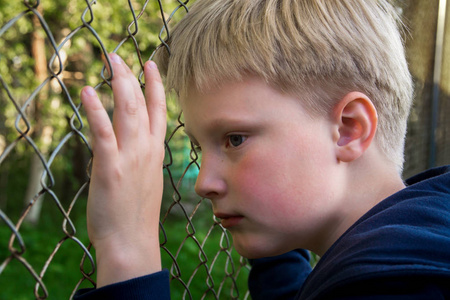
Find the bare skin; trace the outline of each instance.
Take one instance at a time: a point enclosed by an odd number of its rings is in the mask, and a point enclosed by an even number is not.
[[[330,115],[312,116],[305,109],[297,97],[281,93],[256,77],[249,77],[241,82],[224,82],[222,86],[199,91],[191,89],[186,98],[181,100],[185,123],[185,129],[192,141],[202,149],[202,162],[196,185],[196,193],[211,200],[214,214],[223,220],[222,224],[232,234],[234,247],[242,255],[249,258],[260,258],[284,253],[294,249],[304,248],[321,255],[358,219],[381,200],[404,187],[403,183],[394,166],[385,159],[378,149],[374,140],[377,124],[376,110],[369,98],[361,92],[351,92],[344,96]]]
[[[87,116],[93,138],[92,144],[94,155],[87,213],[89,237],[95,248],[98,267],[97,282],[98,287],[159,271],[161,267],[158,233],[159,229],[159,216],[163,185],[163,175],[164,141],[166,129],[166,111],[164,90],[158,70],[153,62],[146,62],[144,70],[146,83],[145,98],[135,77],[118,55],[110,54],[114,75],[112,82],[115,106],[112,124],[93,88],[87,86],[82,90],[81,97]]]

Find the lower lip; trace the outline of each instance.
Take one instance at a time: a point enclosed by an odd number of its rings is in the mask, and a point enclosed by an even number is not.
[[[230,228],[234,226],[238,225],[243,218],[244,217],[238,216],[237,217],[233,217],[225,218],[221,219],[221,223],[222,227],[226,228]]]

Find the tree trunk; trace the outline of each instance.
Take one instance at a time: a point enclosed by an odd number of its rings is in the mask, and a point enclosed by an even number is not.
[[[24,220],[29,223],[36,224],[39,222],[43,201],[44,194],[34,201],[35,196],[42,190],[41,179],[43,173],[45,169],[37,154],[33,154],[30,163],[30,169],[28,183],[24,201],[25,205],[29,205],[31,200],[35,202]],[[31,39],[31,54],[35,61],[35,73],[37,80],[41,83],[48,77],[47,68],[47,60],[45,54],[45,37],[39,20],[34,14],[32,18],[34,30]],[[44,130],[41,113],[43,102],[48,99],[48,86],[45,86],[39,93],[34,101],[34,110],[31,115],[34,117],[35,123],[31,136],[34,141],[41,141],[40,145],[42,145],[39,150],[44,158],[47,158],[48,147],[52,139],[52,130]],[[38,11],[42,13],[41,7],[38,7]]]

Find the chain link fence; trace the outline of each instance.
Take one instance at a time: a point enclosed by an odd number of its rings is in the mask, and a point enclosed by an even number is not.
[[[37,0],[11,1],[0,0],[0,256],[0,299],[57,299],[71,298],[78,288],[95,286],[95,271],[94,250],[87,239],[85,214],[91,153],[89,142],[89,132],[79,97],[80,88],[87,84],[95,86],[107,110],[112,113],[112,99],[108,75],[102,60],[109,64],[108,52],[118,52],[132,68],[141,83],[143,63],[152,57],[155,49],[162,47],[171,52],[164,40],[170,36],[168,24],[188,12],[188,1],[172,0],[123,1],[103,3],[92,1]],[[197,154],[181,132],[183,124],[174,100],[168,99],[169,129],[166,144],[165,175],[165,189],[160,224],[163,267],[168,268],[171,274],[172,299],[249,299],[246,285],[249,268],[246,261],[232,249],[230,238],[212,214],[209,202],[199,198],[191,191],[199,167]]]

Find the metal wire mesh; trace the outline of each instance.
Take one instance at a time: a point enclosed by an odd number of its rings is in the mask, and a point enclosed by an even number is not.
[[[59,279],[70,298],[79,287],[95,286],[95,260],[85,232],[85,218],[75,210],[80,207],[84,208],[89,184],[89,160],[74,160],[72,168],[58,171],[56,166],[69,154],[76,158],[80,151],[88,158],[92,155],[84,115],[78,95],[82,85],[97,81],[96,87],[106,107],[111,106],[108,75],[105,69],[89,70],[103,58],[110,64],[107,52],[127,51],[126,60],[141,81],[144,59],[150,59],[155,48],[163,47],[171,53],[165,40],[170,34],[168,23],[178,16],[188,12],[187,1],[119,1],[123,10],[112,12],[131,20],[120,35],[101,36],[98,27],[107,25],[97,21],[96,1],[74,1],[61,4],[57,1],[25,1],[15,3],[0,1],[5,14],[9,4],[12,17],[0,24],[0,190],[0,287],[16,286],[16,299],[33,295],[39,299],[52,298],[53,291],[46,286],[56,278],[45,276],[59,266],[55,261],[80,260],[79,269],[63,269]],[[160,224],[163,267],[170,269],[172,299],[245,299],[249,297],[246,285],[248,270],[247,262],[233,251],[228,234],[213,217],[208,202],[195,196],[190,188],[199,166],[198,157],[181,132],[183,124],[174,104],[169,104],[169,112],[172,116],[166,141],[165,190]],[[27,225],[27,220],[41,204],[40,219],[57,219],[60,230],[56,237],[44,231],[45,240],[34,241],[29,232],[46,230],[35,224]],[[157,34],[159,41],[149,42],[145,36],[139,36],[140,28],[149,25],[140,20],[145,17],[162,28]],[[26,200],[25,208],[18,213],[12,211],[17,205],[16,194],[23,196],[24,186],[37,179],[38,187]],[[31,178],[20,187],[11,186],[13,181],[9,176],[13,170],[34,165],[36,169],[24,172]],[[32,39],[29,43],[25,40],[13,45],[19,45],[11,57],[6,51],[13,39],[20,38],[16,33],[31,26],[25,34]],[[80,180],[67,184],[60,174],[74,173],[80,169],[86,170]],[[77,25],[69,25],[63,31],[55,25],[78,14]],[[79,273],[79,282],[64,283],[64,274]],[[70,56],[67,48],[81,41],[90,41]],[[50,6],[59,9],[59,23],[46,14]],[[77,258],[63,256],[69,247],[76,249]],[[34,81],[26,84],[21,82],[23,74],[30,74]],[[26,276],[14,276],[14,269],[24,269]],[[35,49],[39,41],[45,44],[45,53]],[[24,282],[31,278],[34,286],[28,289]],[[32,57],[31,64],[24,63],[23,55]],[[159,18],[150,15],[150,8],[158,12]],[[86,63],[86,48],[93,58]],[[33,252],[44,244],[48,250]],[[46,112],[51,111],[52,122],[48,122]],[[83,59],[85,68],[76,67]],[[114,49],[109,49],[106,42],[115,45]],[[62,130],[58,129],[61,123],[65,124]],[[8,296],[0,293],[0,298]],[[40,67],[44,60],[45,68]]]

